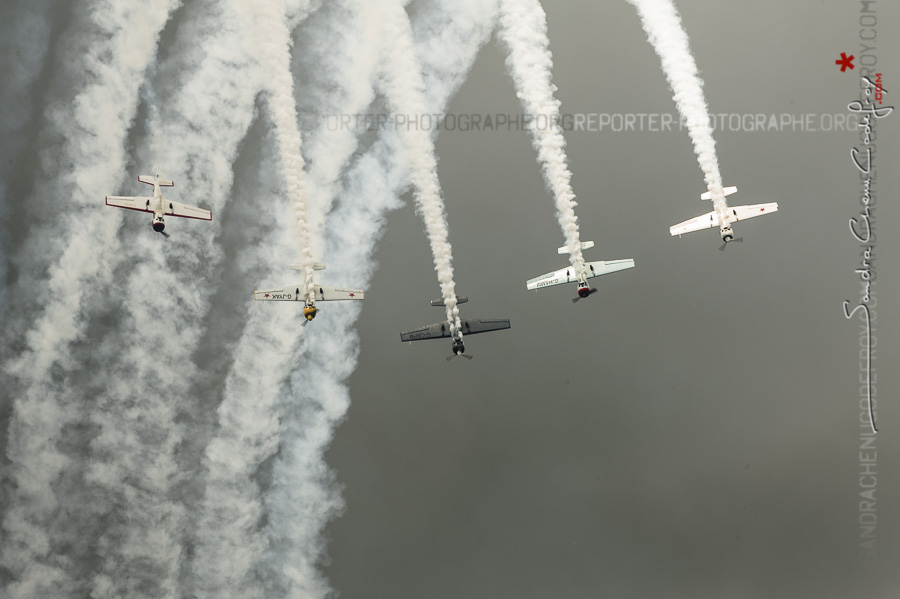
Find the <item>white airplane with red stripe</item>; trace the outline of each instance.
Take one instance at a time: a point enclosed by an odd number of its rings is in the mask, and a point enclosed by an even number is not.
[[[152,213],[153,217],[151,223],[153,230],[164,235],[165,223],[165,215],[210,221],[212,217],[210,211],[180,203],[164,199],[160,187],[174,187],[174,182],[159,176],[139,175],[138,181],[154,186],[153,197],[137,196],[106,196],[106,205],[137,211]]]
[[[724,211],[724,217],[720,220],[718,212],[714,210],[708,213],[688,220],[670,227],[670,232],[673,236],[719,226],[721,238],[724,242],[720,249],[724,250],[726,244],[733,241],[742,241],[742,238],[735,238],[731,225],[735,222],[745,220],[778,211],[778,203],[766,203],[762,204],[728,207]],[[727,196],[737,192],[737,187],[723,187],[724,195]],[[701,199],[706,200],[713,199],[710,191],[701,194]]]

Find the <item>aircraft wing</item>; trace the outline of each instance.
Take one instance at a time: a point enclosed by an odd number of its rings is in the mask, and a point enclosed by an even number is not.
[[[306,297],[301,295],[299,287],[295,287],[293,288],[287,288],[267,290],[258,290],[253,292],[253,299],[263,301],[305,301]]]
[[[528,290],[536,290],[545,287],[575,282],[578,278],[574,268],[570,266],[532,279],[526,282],[526,286]]]
[[[430,339],[447,338],[451,337],[449,323],[445,321],[425,326],[410,332],[401,333],[401,341],[408,342],[425,339]],[[461,319],[463,335],[468,335],[506,329],[510,329],[510,321],[507,319]]]
[[[670,234],[673,236],[719,226],[719,221],[716,212],[714,211],[708,213],[688,220],[670,227]]]
[[[206,210],[177,202],[169,201],[164,214],[169,215],[204,220],[211,220],[211,212]]]
[[[600,261],[586,262],[587,272],[587,278],[591,278],[627,269],[634,268],[635,264],[633,259],[619,259],[621,260]]]
[[[778,203],[766,203],[762,204],[729,207],[726,212],[726,221],[729,223],[743,220],[778,211]],[[670,232],[672,236],[719,226],[719,221],[716,212],[711,212],[691,219],[670,227]]]
[[[352,289],[340,288],[317,285],[315,288],[315,300],[320,301],[347,300],[364,300],[364,291],[359,289]]]
[[[762,204],[742,206],[738,206],[731,208],[735,217],[739,221],[778,211],[778,203],[765,203],[767,204]]]
[[[442,338],[446,337],[450,337],[450,329],[448,321],[431,324],[409,332],[401,333],[401,341],[405,342],[409,342],[417,340]]]
[[[106,205],[144,212],[155,212],[149,208],[149,202],[155,198],[149,197],[119,196],[106,196]]]
[[[461,321],[463,334],[468,335],[507,329],[511,328],[509,319],[462,319]]]
[[[569,267],[558,270],[527,281],[526,286],[528,290],[536,290],[545,287],[576,282],[578,278],[574,268],[570,266]],[[634,259],[623,259],[621,260],[599,261],[585,262],[586,278],[591,278],[635,267]]]
[[[295,286],[280,289],[258,290],[253,292],[253,298],[256,300],[267,301],[306,301],[306,293],[302,293],[300,284]],[[344,300],[360,300],[364,299],[364,291],[357,289],[348,289],[331,287],[318,285],[315,289],[315,301],[321,301]]]

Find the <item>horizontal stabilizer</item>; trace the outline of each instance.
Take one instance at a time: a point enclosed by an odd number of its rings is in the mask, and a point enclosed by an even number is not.
[[[445,306],[444,299],[436,299],[431,301],[431,305],[436,307],[441,306]],[[457,296],[457,304],[466,303],[469,299],[465,296]]]
[[[170,187],[174,186],[174,182],[170,180],[161,178],[157,176],[143,175],[139,175],[138,180],[141,182],[151,185],[153,185],[158,182],[159,186]]]
[[[594,247],[594,242],[592,241],[581,242],[581,249],[584,250]],[[570,254],[569,250],[567,246],[562,247],[558,248],[558,254]]]
[[[724,196],[727,196],[737,192],[737,187],[731,186],[733,187],[723,187]],[[712,195],[710,191],[708,191],[700,195],[702,200],[712,200]]]
[[[314,262],[312,266],[314,271],[320,271],[326,269],[326,264],[318,262]],[[289,266],[290,269],[300,271],[304,270],[302,263],[294,263]]]

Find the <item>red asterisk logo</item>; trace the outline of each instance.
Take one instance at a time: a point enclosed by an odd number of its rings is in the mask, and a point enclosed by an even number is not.
[[[835,61],[835,65],[840,65],[841,69],[840,68],[841,72],[845,72],[845,70],[849,67],[851,70],[855,68],[852,62],[855,59],[854,55],[847,56],[845,52],[841,52],[841,59]]]

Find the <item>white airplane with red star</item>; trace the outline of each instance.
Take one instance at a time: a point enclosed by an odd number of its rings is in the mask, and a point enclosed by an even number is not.
[[[360,300],[364,300],[364,290],[332,287],[314,283],[310,289],[305,289],[305,284],[299,284],[279,289],[253,291],[253,299],[260,301],[305,301],[303,313],[306,320],[303,324],[313,320],[319,310],[316,306],[316,301]],[[313,263],[313,270],[325,270],[325,265],[320,263]],[[293,264],[289,267],[294,270],[304,271],[302,264]]]
[[[735,238],[731,225],[732,223],[779,211],[777,202],[761,204],[731,207],[726,206],[723,219],[720,219],[716,210],[670,227],[670,234],[673,236],[718,226],[723,243],[719,250],[723,250],[729,242],[744,240],[740,238]],[[723,187],[724,195],[727,196],[737,192],[737,187]],[[712,194],[708,191],[700,195],[702,200],[712,200]]]
[[[140,182],[152,185],[154,189],[152,197],[123,196],[106,196],[106,205],[132,210],[153,213],[151,224],[153,230],[166,236],[164,215],[211,221],[212,217],[210,211],[180,203],[163,199],[161,187],[174,187],[174,182],[159,176],[141,175],[137,178]]]

